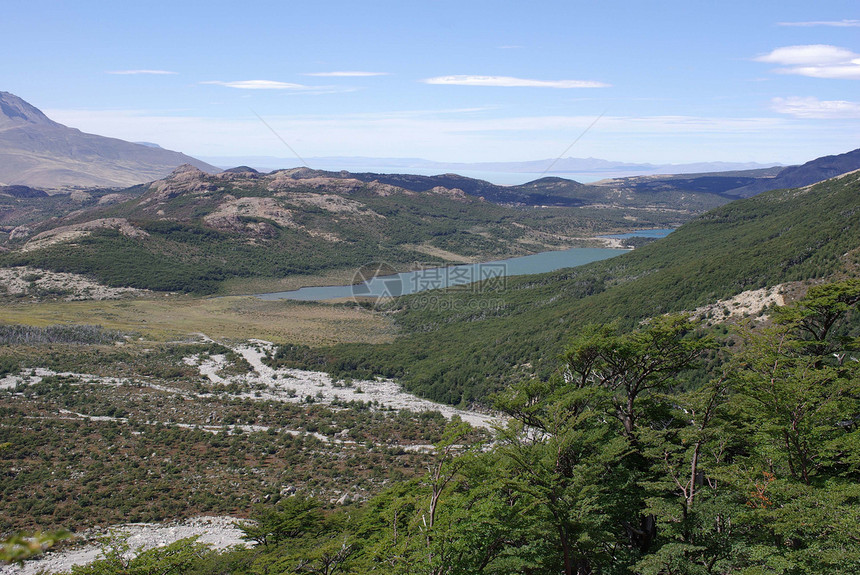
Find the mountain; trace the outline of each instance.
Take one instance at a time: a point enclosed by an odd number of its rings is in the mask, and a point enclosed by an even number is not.
[[[741,197],[749,197],[766,190],[772,189],[791,188],[807,186],[845,173],[860,169],[860,149],[856,149],[847,153],[822,157],[810,161],[800,166],[790,166],[781,170],[771,179],[761,179],[748,185],[731,190],[732,194]]]
[[[308,163],[338,165],[340,170],[311,169],[306,167],[289,170],[292,178],[301,179],[321,177],[330,178],[355,179],[368,183],[376,181],[421,193],[438,187],[461,190],[467,194],[497,203],[533,206],[611,206],[615,208],[674,210],[685,213],[700,213],[738,198],[751,196],[767,190],[806,185],[860,168],[860,149],[845,154],[813,160],[801,166],[764,166],[760,164],[734,164],[717,162],[658,166],[649,164],[625,164],[590,158],[584,159],[567,158],[557,161],[551,173],[570,171],[604,175],[621,172],[637,172],[644,175],[620,177],[584,184],[570,179],[549,175],[519,185],[501,185],[455,173],[428,175],[402,172],[409,170],[430,170],[429,166],[464,170],[495,171],[509,170],[540,173],[550,162],[532,162],[484,164],[442,164],[419,159],[363,158],[314,158]],[[392,164],[393,173],[349,171],[345,167],[371,165],[375,162]],[[250,157],[241,159],[246,166],[276,165],[276,159],[289,164],[288,159]]]
[[[218,172],[217,168],[182,153],[166,150],[151,144],[137,144],[118,139],[88,134],[52,121],[42,112],[19,97],[7,92],[0,92],[0,185],[21,185],[43,188],[82,187],[125,187],[158,179],[167,175],[179,165],[190,164],[208,172]]]
[[[580,174],[604,178],[628,175],[679,174],[759,169],[773,166],[778,164],[715,162],[704,162],[684,164],[657,164],[614,161],[594,158],[566,158],[511,162],[440,162],[417,158],[385,158],[337,156],[333,157],[306,157],[307,165],[317,169],[330,170],[346,169],[358,172],[385,170],[401,173],[432,172],[490,172],[520,174]],[[262,171],[268,171],[286,168],[295,164],[297,159],[271,156],[214,156],[203,158],[214,165],[225,167],[241,164],[253,166]]]
[[[821,157],[797,166],[764,168],[751,170],[674,175],[636,176],[603,180],[594,184],[612,189],[621,190],[633,195],[687,192],[711,194],[722,197],[727,201],[739,198],[747,198],[766,191],[807,186],[833,177],[860,169],[860,148],[843,154]]]

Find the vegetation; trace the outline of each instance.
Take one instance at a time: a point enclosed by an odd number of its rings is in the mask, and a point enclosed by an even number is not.
[[[466,429],[452,422],[436,444],[436,452],[423,475],[395,485],[358,506],[329,508],[321,501],[303,495],[255,507],[243,530],[256,547],[208,555],[202,552],[170,573],[200,573],[218,563],[225,573],[548,574],[757,574],[856,573],[860,566],[860,427],[856,418],[860,408],[860,332],[857,328],[860,279],[811,288],[805,300],[777,313],[771,326],[751,324],[736,331],[745,344],[730,346],[728,340],[710,338],[683,316],[662,317],[630,332],[594,325],[573,338],[553,378],[520,382],[496,397],[496,405],[511,418],[492,445],[481,446],[464,442]],[[694,368],[715,353],[722,357],[722,367],[701,383]],[[197,550],[193,541],[176,544],[186,550]],[[115,568],[84,573],[121,573]]]
[[[329,500],[362,500],[380,491],[391,481],[419,475],[429,457],[421,446],[438,441],[446,420],[437,412],[414,413],[389,409],[365,402],[336,401],[328,405],[308,398],[294,402],[278,402],[255,397],[258,388],[245,384],[215,385],[183,361],[185,357],[218,355],[226,359],[219,374],[246,373],[250,368],[241,356],[218,344],[161,344],[142,349],[112,346],[53,344],[8,347],[6,353],[15,366],[17,386],[0,390],[0,437],[3,480],[0,484],[0,533],[64,527],[74,530],[128,521],[153,521],[212,513],[246,514],[254,501],[277,501],[297,491]],[[54,375],[35,375],[34,367],[53,370]]]
[[[637,227],[664,227],[690,217],[673,212],[637,211],[635,225],[628,207],[605,209],[560,207],[542,208],[501,205],[462,194],[432,190],[416,193],[394,188],[378,193],[379,183],[360,184],[353,180],[344,190],[336,177],[320,187],[280,176],[207,176],[201,172],[187,182],[179,176],[155,184],[141,195],[141,187],[123,193],[125,201],[104,206],[91,205],[60,220],[46,220],[34,226],[34,233],[111,218],[124,220],[139,231],[132,235],[113,228],[96,227],[71,243],[66,241],[0,254],[0,266],[31,266],[48,270],[86,274],[107,285],[199,294],[219,293],[227,280],[315,275],[375,261],[385,261],[404,268],[419,260],[444,264],[438,250],[450,252],[458,258],[496,259],[582,244],[582,236]],[[264,201],[268,209],[230,212],[238,200]],[[16,249],[24,240],[6,242]]]
[[[21,325],[0,325],[0,345],[38,344],[49,343],[103,344],[123,340],[125,334],[117,331],[106,330],[100,326],[86,325],[54,325],[43,328]]]
[[[219,343],[115,343],[114,323],[103,329],[74,326],[58,338],[12,325],[0,357],[4,386],[0,411],[0,532],[68,528],[223,513],[249,519],[239,523],[251,547],[212,552],[192,539],[131,556],[121,540],[107,545],[102,559],[73,573],[389,574],[798,575],[808,573],[852,574],[860,570],[860,279],[860,226],[857,214],[860,182],[855,174],[800,190],[776,191],[725,206],[630,254],[577,269],[401,298],[390,307],[369,311],[356,307],[331,309],[396,325],[401,335],[392,342],[311,347],[309,338],[288,340],[267,358],[272,365],[326,369],[339,377],[383,375],[398,377],[416,393],[457,404],[492,406],[507,417],[493,438],[435,413],[418,414],[361,402],[321,404],[311,395],[293,404],[262,400],[249,379],[213,385],[185,358],[222,356],[221,375],[247,372],[246,360]],[[173,253],[192,284],[241,276],[237,253],[264,267],[267,237],[304,239],[302,230],[246,216],[238,222],[267,232],[251,241],[234,230],[209,228],[198,221],[218,204],[205,199],[226,192],[254,197],[256,190],[224,187],[174,197],[182,222],[133,221],[150,235],[142,239],[107,231],[87,236],[113,254]],[[797,281],[802,300],[733,326],[713,326],[677,313],[745,290]],[[395,239],[473,254],[523,238],[508,219],[473,226],[467,233],[451,224],[463,215],[428,223],[422,230],[441,233]],[[390,222],[424,221],[439,208],[430,193],[427,212],[417,199],[383,215]],[[356,219],[340,227],[343,254],[361,253],[359,226]],[[320,230],[332,216],[320,208],[300,215],[301,225]],[[377,212],[387,207],[367,186],[351,192]],[[102,215],[127,218],[136,214],[132,204],[116,204]],[[75,253],[56,246],[27,253],[36,258]],[[47,313],[22,305],[11,306],[9,315]],[[103,304],[106,316],[136,303]],[[301,305],[287,304],[286,324]],[[96,265],[94,253],[74,265]]]
[[[548,376],[563,350],[566,334],[576,333],[586,325],[616,321],[627,330],[648,317],[691,309],[749,290],[795,281],[818,282],[823,278],[855,273],[860,263],[860,217],[860,179],[848,176],[803,189],[770,192],[719,208],[681,227],[664,239],[615,258],[549,274],[509,278],[504,286],[478,286],[470,290],[418,294],[400,299],[391,313],[402,335],[392,343],[381,346],[343,345],[307,351],[284,345],[273,357],[273,364],[322,368],[341,376],[376,374],[399,378],[408,389],[439,401],[465,405],[480,401],[522,375]]]

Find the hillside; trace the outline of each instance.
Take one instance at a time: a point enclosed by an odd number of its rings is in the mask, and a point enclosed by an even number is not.
[[[385,261],[404,268],[416,262],[475,261],[589,244],[588,238],[598,233],[642,227],[667,227],[683,221],[677,214],[626,209],[535,208],[497,204],[465,193],[462,189],[438,186],[419,192],[375,180],[367,182],[342,176],[332,177],[304,169],[286,170],[263,174],[242,167],[211,175],[186,165],[162,180],[107,196],[97,194],[67,216],[28,223],[10,231],[6,246],[10,251],[0,258],[2,266],[28,265],[48,270],[84,273],[110,285],[169,291],[214,293],[230,278],[281,278],[287,276],[316,274],[330,270],[352,270],[367,262]],[[8,203],[25,201],[10,197]]]
[[[435,306],[421,305],[427,294],[401,298],[394,316],[403,336],[390,345],[345,345],[315,351],[286,347],[274,358],[277,364],[321,366],[336,373],[382,374],[399,377],[409,389],[452,404],[480,401],[511,379],[534,372],[546,375],[554,366],[568,336],[589,323],[617,322],[627,329],[654,315],[689,310],[744,292],[787,282],[817,281],[826,277],[857,276],[860,264],[860,174],[854,173],[806,188],[768,192],[718,208],[686,224],[666,238],[610,260],[543,275],[509,278],[505,291],[493,289],[439,294]]]
[[[39,110],[22,99],[7,92],[0,92],[0,185],[21,185],[48,188],[81,187],[125,187],[154,180],[165,176],[179,165],[191,164],[205,171],[216,172],[218,168],[181,153],[82,132],[53,121]]]
[[[631,195],[685,193],[706,194],[724,199],[723,203],[740,198],[748,198],[765,191],[806,186],[849,172],[860,169],[860,148],[843,154],[821,157],[797,166],[764,168],[735,171],[696,173],[688,173],[681,175],[660,175],[636,176],[604,180],[594,185],[613,189],[622,190]]]

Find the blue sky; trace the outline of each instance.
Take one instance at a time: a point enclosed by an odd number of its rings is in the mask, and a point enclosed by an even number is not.
[[[449,1],[183,2],[51,2],[36,0],[12,3],[4,9],[0,90],[14,92],[62,123],[87,131],[134,141],[149,141],[196,156],[292,155],[285,142],[301,156],[417,157],[446,162],[512,161],[556,158],[582,135],[564,156],[643,162],[747,161],[795,163],[860,147],[860,4],[854,1],[706,2]]]

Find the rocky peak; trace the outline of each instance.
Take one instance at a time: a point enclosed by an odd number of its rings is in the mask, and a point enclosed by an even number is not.
[[[55,125],[56,123],[51,120],[42,112],[38,109],[17,96],[8,92],[0,92],[0,126],[25,123],[43,125]]]
[[[187,193],[206,193],[214,190],[218,187],[207,180],[209,174],[189,164],[182,164],[164,179],[152,182],[149,186],[150,193],[142,200],[141,205],[145,204],[154,200],[163,201]]]
[[[205,177],[207,174],[201,170],[187,163],[179,166],[175,169],[173,171],[166,179],[171,180],[186,181]]]

